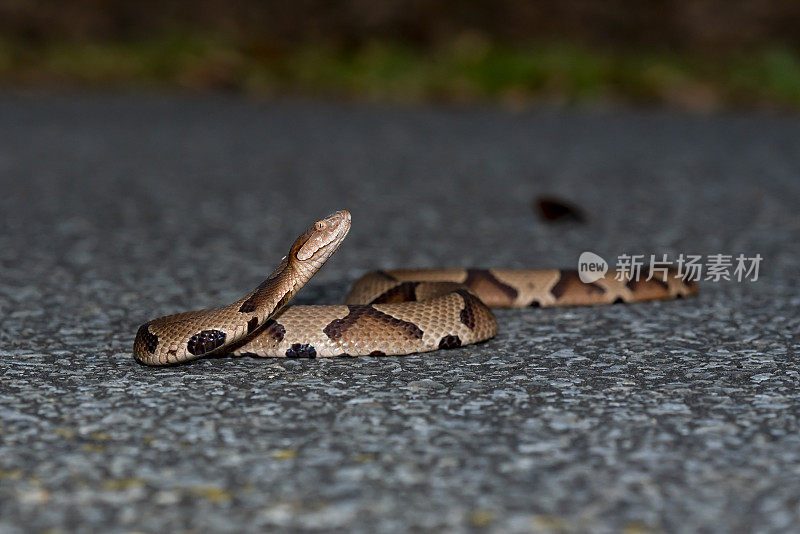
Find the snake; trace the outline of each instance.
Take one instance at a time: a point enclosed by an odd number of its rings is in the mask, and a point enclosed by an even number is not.
[[[309,281],[341,245],[351,228],[351,213],[343,209],[313,224],[295,240],[277,268],[249,294],[227,306],[173,314],[148,321],[139,327],[133,345],[133,356],[139,363],[147,365],[171,365],[214,354],[251,355],[266,357],[310,358],[316,357],[401,355],[460,347],[489,340],[497,334],[498,324],[491,307],[530,307],[579,306],[636,302],[679,298],[697,294],[697,285],[674,270],[665,270],[661,278],[640,279],[625,271],[611,269],[593,282],[583,282],[576,270],[550,269],[401,269],[369,272],[354,282],[342,305],[287,305],[293,296]]]

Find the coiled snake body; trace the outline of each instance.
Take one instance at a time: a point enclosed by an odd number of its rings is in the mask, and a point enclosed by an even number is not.
[[[435,269],[380,271],[369,273],[356,281],[346,299],[346,306],[285,306],[288,302],[338,248],[348,233],[351,221],[350,213],[343,210],[317,222],[296,239],[287,255],[271,275],[247,296],[228,306],[165,316],[142,324],[136,335],[133,351],[137,361],[150,365],[165,365],[186,361],[213,353],[251,354],[259,356],[295,357],[379,355],[399,355],[461,346],[490,339],[497,332],[497,323],[489,307],[558,306],[606,304],[676,298],[697,293],[697,287],[671,271],[665,279],[636,280],[623,277],[621,282],[613,271],[593,283],[582,283],[576,272],[567,270]]]

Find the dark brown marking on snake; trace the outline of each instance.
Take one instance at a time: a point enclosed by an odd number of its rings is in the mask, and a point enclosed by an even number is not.
[[[370,304],[383,304],[388,303],[411,302],[416,301],[416,288],[419,284],[419,282],[403,282],[386,291],[371,302]]]
[[[612,304],[624,304],[624,301],[622,297],[617,297],[613,302]]]
[[[271,277],[265,280],[257,287],[249,298],[243,302],[238,311],[241,313],[253,313],[258,307],[260,298],[268,289],[271,285]]]
[[[437,348],[441,349],[447,349],[456,348],[461,346],[461,342],[460,338],[456,335],[449,335],[442,337]]]
[[[247,333],[250,334],[258,327],[258,318],[259,317],[255,316],[247,322]]]
[[[572,288],[583,286],[590,293],[605,293],[606,291],[603,287],[598,285],[595,283],[585,283],[580,280],[578,273],[574,270],[561,270],[559,280],[550,291],[553,296],[557,299],[559,299]]]
[[[517,298],[518,294],[516,289],[498,280],[490,271],[483,269],[467,269],[467,277],[463,283],[475,291],[479,294],[481,293],[481,288],[488,289],[498,290],[507,296],[512,301]]]
[[[317,354],[315,348],[309,344],[304,344],[296,343],[291,345],[290,349],[287,349],[285,355],[289,358],[315,358]]]
[[[541,307],[541,303],[537,300],[534,300],[527,306],[536,308]]]
[[[286,268],[286,260],[284,259],[280,266],[266,280],[262,281],[259,285],[245,301],[241,305],[238,311],[241,313],[252,313],[259,307],[269,301],[271,296],[278,291],[284,279],[278,277]],[[284,294],[274,310],[276,310],[286,303],[294,293],[290,291]]]
[[[549,222],[558,221],[571,221],[583,223],[587,220],[584,211],[574,204],[564,200],[553,197],[538,197],[536,201],[541,219]]]
[[[632,278],[625,284],[627,288],[634,292],[640,290],[649,286],[657,285],[666,291],[668,288],[668,284],[664,280],[658,279],[654,277],[649,280],[644,280]]]
[[[421,329],[412,323],[398,319],[376,309],[369,305],[348,305],[349,313],[344,318],[332,320],[323,330],[326,335],[331,339],[339,339],[352,327],[358,322],[363,319],[374,320],[392,327],[401,329],[407,338],[412,339],[422,339],[423,333]]]
[[[283,340],[286,332],[285,327],[281,324],[270,318],[265,324],[264,329],[264,333],[279,343]]]
[[[376,270],[378,271],[374,271],[377,275],[381,276],[389,280],[395,281],[398,279],[396,278],[385,271],[381,270]]]
[[[377,350],[375,350],[369,353],[370,356],[384,356],[386,355],[384,352]]]
[[[219,347],[225,343],[226,335],[224,332],[217,330],[204,330],[191,337],[187,344],[187,351],[194,355],[199,356],[208,353]]]
[[[470,292],[463,289],[457,289],[455,292],[463,298],[464,302],[464,307],[460,313],[460,321],[471,330],[475,329],[476,321],[476,310],[484,304],[472,294]]]
[[[292,298],[294,293],[290,291],[284,294],[275,307],[275,311],[279,310]]]
[[[146,323],[139,327],[136,335],[134,344],[142,344],[146,351],[152,354],[154,353],[158,345],[158,336],[149,331],[149,327],[150,323]]]
[[[650,280],[650,282],[654,282],[661,286],[665,291],[669,289],[669,285],[666,280],[668,279],[656,279],[655,277]]]

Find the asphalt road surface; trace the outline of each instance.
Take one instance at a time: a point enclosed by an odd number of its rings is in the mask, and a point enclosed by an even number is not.
[[[0,358],[0,531],[225,532],[292,530],[365,532],[426,531],[564,532],[791,531],[800,523],[800,364],[797,359],[800,333],[800,120],[766,116],[686,116],[653,112],[586,112],[408,109],[284,102],[148,97],[4,97],[0,98]],[[575,267],[579,253],[591,250],[613,263],[620,254],[687,254],[762,257],[757,281],[703,281],[697,299],[591,308],[501,310],[497,338],[479,346],[404,357],[297,360],[219,357],[170,368],[149,368],[134,363],[130,350],[137,326],[154,316],[234,301],[260,282],[308,223],[342,207],[353,211],[353,229],[342,248],[296,301],[336,304],[359,273],[376,268],[444,266]],[[568,198],[589,214],[585,225],[544,223],[531,208],[532,198],[546,194]]]

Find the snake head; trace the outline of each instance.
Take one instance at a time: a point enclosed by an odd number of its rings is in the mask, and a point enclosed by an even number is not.
[[[291,251],[291,256],[302,264],[318,268],[337,250],[349,231],[351,224],[351,213],[345,209],[336,212],[329,216],[316,222],[303,233],[295,242]]]

